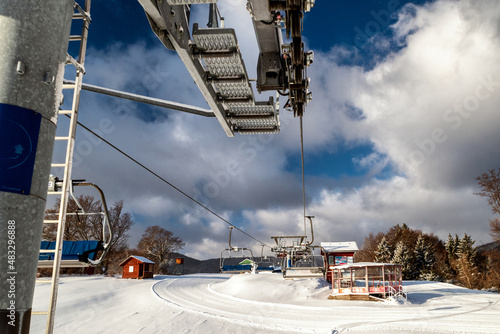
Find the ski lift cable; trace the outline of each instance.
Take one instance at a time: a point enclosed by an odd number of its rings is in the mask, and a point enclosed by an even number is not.
[[[248,237],[269,248],[272,247],[259,240],[243,230],[231,223],[227,220],[212,210],[195,199],[179,188],[156,173],[120,149],[78,121],[77,124],[95,136],[132,161],[171,187],[175,190],[180,193],[212,214],[227,224],[233,227]],[[69,117],[68,115],[65,116]]]

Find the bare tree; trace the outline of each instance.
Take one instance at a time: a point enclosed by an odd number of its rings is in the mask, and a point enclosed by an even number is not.
[[[114,203],[112,207],[109,210],[110,221],[113,232],[113,239],[110,247],[110,251],[112,250],[115,252],[121,252],[125,251],[128,247],[128,232],[134,223],[131,216],[128,212],[123,212],[123,199]]]
[[[98,226],[102,218],[97,216],[78,215],[79,210],[75,201],[72,198],[68,203],[66,221],[64,235],[64,240],[100,240],[101,231]],[[86,212],[102,212],[102,206],[100,201],[95,201],[93,196],[80,195],[77,199]],[[55,240],[57,231],[57,225],[53,224],[43,226],[44,228],[42,238],[45,240]],[[60,205],[60,199],[58,198],[52,209],[46,210],[46,219],[57,219]]]
[[[487,197],[487,200],[492,209],[492,213],[500,214],[500,167],[497,172],[495,169],[490,169],[488,173],[484,173],[480,176],[476,178],[480,187],[482,192],[474,193],[482,197]],[[491,220],[490,221],[490,232],[492,237],[494,241],[500,242],[500,219],[496,218]]]
[[[492,236],[493,240],[499,243],[500,243],[500,219],[498,218],[494,218],[489,221],[490,227],[490,235]]]
[[[128,232],[134,223],[129,213],[123,212],[123,201],[121,200],[114,203],[112,207],[108,209],[110,222],[113,232],[113,238],[102,269],[106,273],[110,267],[114,273],[118,271],[118,262],[123,257],[122,253],[128,248]],[[71,215],[67,215],[64,234],[64,240],[102,240],[103,217],[99,215],[85,215],[79,214],[78,206],[72,198],[68,203],[67,211]],[[86,213],[103,212],[101,201],[95,199],[93,196],[82,195],[76,198]],[[42,237],[45,240],[53,241],[56,237],[57,229],[57,224],[49,224],[44,226]],[[57,199],[53,207],[47,210],[46,215],[46,219],[57,219],[60,205],[60,199]]]
[[[378,246],[384,236],[384,233],[380,232],[376,234],[370,233],[369,236],[365,237],[364,241],[360,250],[355,253],[355,262],[370,262],[375,261],[376,254],[375,254]]]
[[[183,248],[185,243],[180,237],[174,237],[172,232],[165,229],[159,226],[151,226],[146,229],[139,242],[137,248],[147,257],[154,261],[157,265],[156,270],[161,273],[167,273],[171,253]]]

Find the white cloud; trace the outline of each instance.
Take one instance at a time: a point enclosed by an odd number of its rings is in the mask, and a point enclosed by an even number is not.
[[[488,243],[487,222],[490,213],[484,200],[472,194],[476,190],[474,178],[490,168],[499,167],[500,115],[497,110],[500,101],[500,88],[498,24],[500,11],[495,1],[437,1],[426,6],[401,11],[399,22],[394,27],[397,39],[405,41],[406,47],[391,55],[367,72],[359,67],[340,66],[335,62],[349,51],[335,48],[328,53],[317,52],[309,73],[312,79],[313,102],[309,105],[304,118],[306,152],[334,151],[338,145],[373,144],[375,151],[353,162],[360,166],[379,171],[391,162],[397,173],[382,180],[368,179],[354,189],[334,187],[340,180],[322,179],[318,192],[309,194],[313,199],[306,212],[315,216],[316,241],[362,240],[369,232],[385,231],[394,224],[401,223],[446,237],[448,233],[468,233],[477,239]],[[106,138],[190,195],[217,212],[224,212],[227,218],[264,242],[271,243],[270,235],[303,233],[301,177],[286,171],[287,154],[299,151],[298,120],[282,112],[283,129],[279,135],[226,137],[217,120],[133,104],[85,92],[80,120],[93,129],[101,129]],[[75,166],[74,176],[103,185],[110,202],[124,198],[126,209],[147,218],[140,226],[162,224],[188,242],[184,251],[198,258],[216,257],[227,244],[227,231],[222,222],[202,209],[195,209],[189,200],[103,144],[91,141],[81,130],[76,146],[81,162]],[[176,54],[167,50],[158,42],[158,47],[146,48],[145,44],[114,45],[105,50],[89,50],[86,82],[205,107],[206,103]],[[255,71],[257,58],[253,29],[242,0],[220,3],[227,26],[235,27],[249,73]],[[236,235],[238,245],[260,252],[260,244],[241,235]],[[203,25],[205,16],[193,13]]]

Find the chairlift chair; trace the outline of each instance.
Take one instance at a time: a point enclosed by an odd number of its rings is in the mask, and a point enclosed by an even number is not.
[[[240,262],[245,260],[245,251],[250,256],[249,259],[253,262],[253,253],[250,249],[237,247],[231,245],[232,230],[235,226],[229,226],[229,248],[225,249],[221,252],[220,261],[220,273],[243,273],[252,271],[252,265],[248,264],[242,264],[233,262],[229,265],[230,260],[228,259],[237,258],[242,260]],[[231,252],[238,253],[242,252],[240,257],[231,257]]]
[[[101,264],[110,248],[113,236],[112,228],[110,223],[109,214],[105,197],[103,192],[96,184],[85,182],[85,180],[72,180],[70,188],[70,195],[78,207],[77,212],[73,213],[67,213],[67,215],[88,216],[97,215],[102,217],[102,240],[95,240],[63,241],[63,247],[61,257],[61,268],[81,268],[95,266]],[[86,212],[78,201],[73,191],[75,186],[90,186],[95,188],[100,194],[103,212]],[[52,268],[53,266],[55,253],[52,251],[45,254],[42,250],[54,250],[56,241],[41,241],[41,249],[39,256],[38,268]],[[54,191],[58,189],[63,182],[56,177],[51,177],[49,185]]]
[[[315,255],[314,249],[320,246],[309,246],[305,249],[290,249],[286,257],[283,258],[282,263],[282,272],[284,278],[320,278],[325,276],[325,266],[324,257],[321,255]]]
[[[272,272],[274,271],[276,267],[276,262],[275,264],[274,258],[264,257],[263,254],[263,250],[265,245],[262,245],[261,256],[259,262],[257,263],[257,267],[256,271],[259,272]]]
[[[253,261],[253,254],[250,249],[246,248],[233,247],[233,248],[224,249],[221,253],[220,262],[220,273],[244,273],[252,271],[252,265],[248,264],[240,264],[240,262],[246,259]],[[231,257],[231,252],[239,253],[241,250],[241,256],[235,257]],[[245,251],[248,252],[249,257],[245,257]],[[237,261],[235,260],[231,261],[231,259],[238,259]]]
[[[276,246],[272,249],[281,259],[281,269],[284,278],[306,278],[323,277],[325,276],[326,268],[324,257],[321,255],[315,255],[314,249],[321,246],[313,246],[314,238],[313,225],[312,220],[313,216],[305,216],[310,220],[311,236],[311,241],[305,241],[307,236],[279,236],[271,237],[276,241]]]

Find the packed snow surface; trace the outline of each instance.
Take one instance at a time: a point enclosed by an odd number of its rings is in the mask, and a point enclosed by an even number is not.
[[[445,283],[412,281],[404,283],[408,292],[408,301],[373,302],[328,300],[330,288],[323,279],[302,279],[286,280],[278,274],[239,275],[203,274],[179,276],[157,276],[151,280],[134,280],[97,276],[62,277],[60,282],[55,327],[55,333],[227,333],[235,334],[256,333],[484,333],[500,333],[500,294],[470,290]],[[48,305],[49,284],[37,284],[33,310],[46,310]],[[31,333],[44,333],[46,316],[32,316]]]

